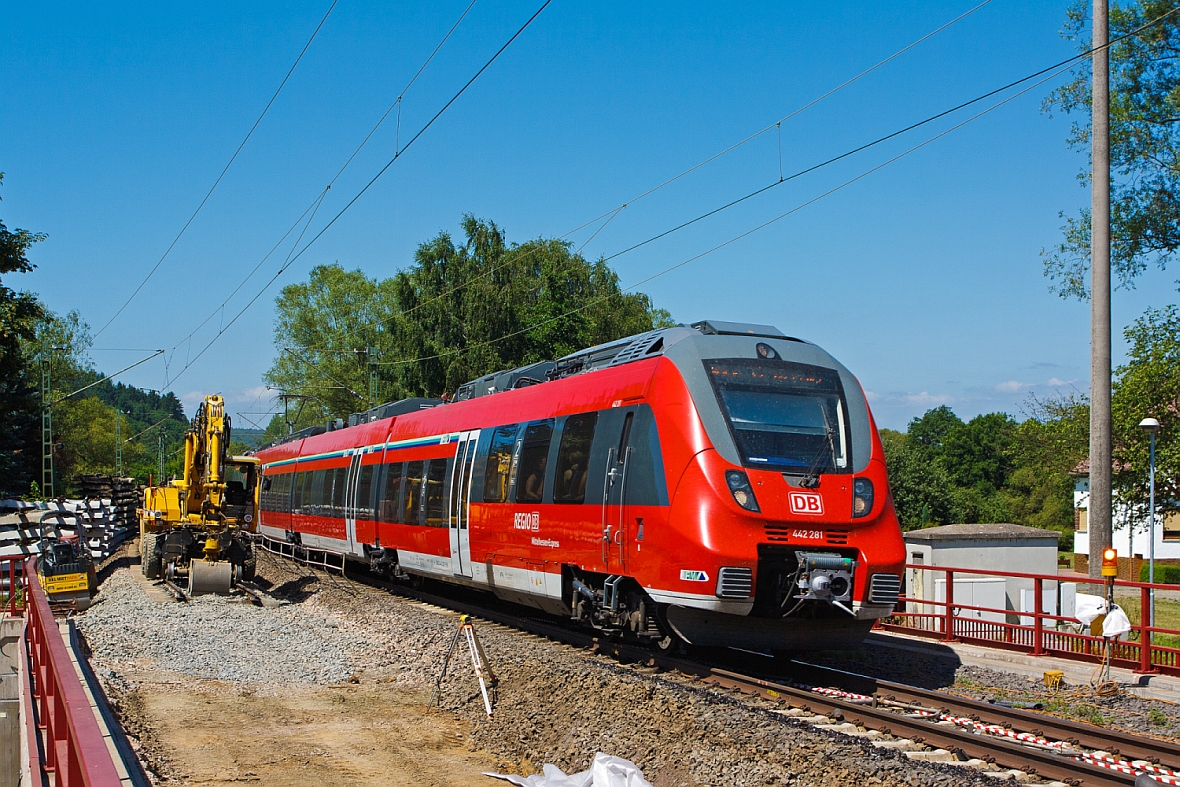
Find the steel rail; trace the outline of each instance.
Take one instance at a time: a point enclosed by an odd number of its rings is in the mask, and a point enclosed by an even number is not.
[[[1123,731],[1097,727],[1029,709],[1013,708],[924,688],[892,682],[842,670],[796,661],[803,670],[801,676],[810,681],[837,681],[851,691],[941,708],[953,705],[957,712],[977,718],[984,723],[1001,725],[1029,731],[1041,736],[1074,743],[1085,748],[1109,752],[1129,759],[1180,764],[1180,744],[1174,741],[1139,736]]]
[[[874,707],[815,693],[807,689],[772,680],[738,673],[717,666],[663,654],[529,616],[424,591],[355,571],[349,575],[371,587],[587,650],[601,653],[624,662],[639,663],[668,672],[676,672],[718,688],[755,695],[833,719],[949,751],[962,762],[973,758],[995,764],[992,767],[1016,770],[1049,780],[1082,787],[1124,787],[1135,784],[1136,776],[1075,759],[1068,752],[1029,746],[934,721],[903,715],[883,707]],[[877,685],[897,697],[908,696],[967,717],[981,715],[979,705],[996,712],[993,717],[998,719],[1007,711],[1017,710],[1008,725],[1018,724],[1027,732],[1046,730],[1051,719],[1041,714],[1031,714],[1035,723],[1025,724],[1017,709],[1008,709],[933,691],[876,680]],[[1119,742],[1128,748],[1110,749],[1110,731],[1066,720],[1055,720],[1058,729],[1070,731],[1069,739],[1092,742],[1078,744],[1113,753],[1147,752],[1156,741],[1125,735]],[[294,554],[266,551],[313,566]],[[860,681],[873,681],[867,677],[831,671]],[[304,553],[320,551],[308,547],[303,548]],[[1139,748],[1131,748],[1133,739]],[[812,670],[814,665],[800,665]]]

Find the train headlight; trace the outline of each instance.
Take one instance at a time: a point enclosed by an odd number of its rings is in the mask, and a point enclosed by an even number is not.
[[[874,489],[871,480],[867,478],[858,478],[854,480],[854,493],[852,513],[853,518],[857,518],[867,516],[872,510],[874,498]]]
[[[735,502],[744,509],[754,512],[761,512],[747,475],[743,471],[730,470],[725,473],[727,483]]]

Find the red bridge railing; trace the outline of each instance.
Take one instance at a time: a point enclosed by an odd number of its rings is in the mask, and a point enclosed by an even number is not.
[[[0,558],[0,588],[4,593],[3,614],[11,616],[24,615],[25,621],[19,659],[22,706],[21,711],[29,758],[28,766],[36,784],[51,774],[56,787],[118,787],[120,776],[76,671],[35,572],[34,561],[21,558]]]
[[[1056,611],[1061,613],[1062,585],[1075,583],[1079,592],[1105,597],[1106,582],[1100,579],[912,564],[906,564],[906,594],[900,598],[894,614],[878,623],[879,629],[951,642],[958,642],[1097,663],[1103,659],[1105,641],[1073,618],[1045,610],[1045,590],[1056,590]],[[1143,674],[1159,673],[1180,676],[1180,630],[1154,626],[1150,616],[1152,590],[1177,592],[1177,586],[1115,580],[1115,600],[1134,618],[1137,605],[1139,622],[1113,645],[1112,664]],[[1005,578],[1005,606],[1001,608],[960,603],[955,600],[955,580]],[[1018,584],[1033,590],[1033,610],[1015,609],[1008,588],[1017,585],[1009,579],[1024,580]],[[944,589],[942,600],[913,595],[919,581],[925,589],[925,572],[930,572],[934,589],[941,579]],[[1019,587],[1013,587],[1019,599]],[[1167,599],[1162,603],[1180,603]]]

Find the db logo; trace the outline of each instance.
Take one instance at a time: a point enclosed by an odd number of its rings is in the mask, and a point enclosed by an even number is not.
[[[539,512],[518,512],[514,514],[514,529],[537,532],[539,531]]]
[[[789,493],[789,498],[791,511],[796,514],[818,516],[824,513],[822,496],[817,493],[805,492],[795,492],[793,491]]]

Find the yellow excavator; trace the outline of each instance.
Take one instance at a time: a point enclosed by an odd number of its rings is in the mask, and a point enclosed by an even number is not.
[[[142,507],[137,511],[140,524],[140,555],[143,574],[149,579],[164,579],[178,588],[187,580],[189,596],[211,593],[228,594],[238,581],[253,579],[255,565],[251,542],[242,534],[256,531],[259,496],[260,461],[255,457],[227,455],[232,427],[221,396],[211,395],[200,404],[185,435],[183,476],[167,485],[146,487]]]

